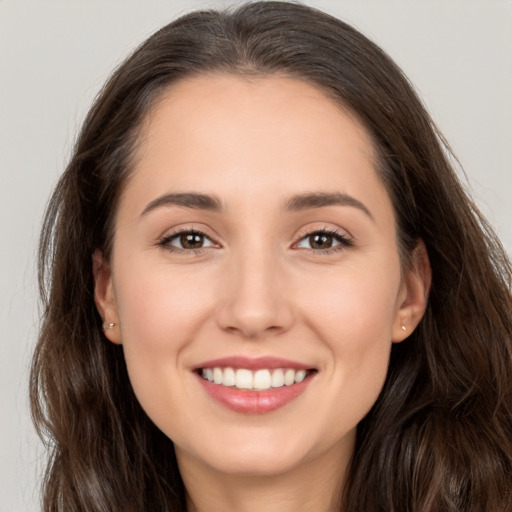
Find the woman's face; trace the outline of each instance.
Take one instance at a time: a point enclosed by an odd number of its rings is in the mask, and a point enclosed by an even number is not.
[[[248,79],[226,75],[212,75],[183,80],[165,93],[145,123],[133,173],[123,193],[117,213],[113,251],[109,267],[96,253],[96,301],[105,321],[117,324],[105,332],[113,342],[122,343],[131,382],[141,405],[157,426],[174,441],[180,466],[197,466],[224,473],[279,474],[309,463],[347,460],[353,449],[356,426],[374,404],[385,380],[391,344],[405,339],[421,317],[425,293],[419,264],[402,275],[397,247],[394,214],[390,198],[375,171],[372,146],[367,133],[355,119],[311,85],[293,79],[273,77]]]

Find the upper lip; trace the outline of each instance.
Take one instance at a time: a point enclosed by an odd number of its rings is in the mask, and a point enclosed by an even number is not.
[[[266,356],[254,358],[243,356],[232,356],[206,361],[195,366],[196,370],[205,368],[224,367],[231,367],[237,369],[248,369],[250,370],[288,368],[299,370],[303,369],[305,370],[314,369],[309,365],[282,358],[270,356]]]

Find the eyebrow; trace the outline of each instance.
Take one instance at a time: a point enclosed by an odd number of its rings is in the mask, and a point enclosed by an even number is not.
[[[374,220],[373,216],[367,207],[360,201],[349,195],[337,192],[335,193],[316,192],[296,195],[289,199],[285,206],[285,210],[290,211],[298,211],[329,206],[348,206],[356,208],[365,213],[370,219]],[[211,211],[217,212],[222,210],[222,203],[218,197],[211,195],[191,192],[189,193],[171,193],[160,196],[149,203],[144,209],[141,214],[141,217],[156,209],[167,206],[179,206],[187,208]]]
[[[211,195],[195,193],[170,193],[161,196],[150,202],[144,209],[140,215],[143,216],[156,209],[167,206],[179,206],[194,209],[214,211],[220,211],[222,208],[221,201],[216,197]]]
[[[316,192],[297,195],[291,198],[286,205],[286,210],[291,211],[298,211],[307,209],[318,208],[329,206],[348,206],[356,208],[365,213],[370,219],[375,220],[369,209],[360,201],[349,195],[341,193],[332,193]]]

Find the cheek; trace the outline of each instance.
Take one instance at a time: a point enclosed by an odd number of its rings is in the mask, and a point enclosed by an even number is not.
[[[387,267],[380,266],[373,269],[371,266],[347,267],[332,273],[321,281],[321,285],[312,279],[303,298],[303,310],[314,326],[323,333],[322,337],[333,341],[334,347],[357,352],[378,343],[391,344],[392,327],[398,308],[397,300],[400,283],[400,270],[398,264]]]
[[[144,345],[144,350],[169,350],[170,346],[177,350],[181,341],[191,337],[195,328],[203,316],[208,303],[208,291],[200,287],[200,279],[194,278],[185,272],[174,272],[170,268],[155,267],[146,269],[141,267],[128,278],[118,280],[121,286],[116,286],[116,302],[121,322],[123,337],[123,345]]]
[[[168,392],[177,388],[183,380],[183,373],[186,367],[183,363],[183,356],[191,342],[196,338],[199,330],[204,323],[205,313],[209,308],[210,300],[205,290],[197,289],[195,281],[156,267],[145,271],[141,265],[136,272],[125,273],[126,278],[119,272],[119,284],[116,288],[116,302],[120,323],[124,354],[131,383],[139,401],[150,417],[157,418],[162,415],[162,404],[168,404],[175,408],[178,404],[179,395]],[[170,405],[169,400],[176,402]]]
[[[397,298],[400,285],[400,269],[398,264],[388,266],[385,273],[382,266],[373,270],[370,265],[362,270],[346,269],[325,282],[324,287],[310,287],[310,292],[304,302],[304,306],[310,326],[329,349],[331,356],[326,370],[336,383],[335,388],[343,392],[350,388],[352,397],[360,403],[353,403],[353,410],[361,410],[364,414],[373,404],[381,390],[387,373],[394,321],[398,310]]]

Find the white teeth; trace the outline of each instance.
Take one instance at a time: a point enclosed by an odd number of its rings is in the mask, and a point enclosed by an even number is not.
[[[223,380],[222,384],[225,386],[235,386],[236,381],[235,372],[232,368],[225,368],[223,374]]]
[[[271,381],[271,386],[274,387],[280,387],[284,386],[284,373],[282,369],[277,369],[273,371]]]
[[[247,369],[238,369],[236,372],[236,377],[235,386],[239,389],[245,389],[249,390],[253,389],[253,377],[251,371]]]
[[[299,383],[303,381],[306,376],[306,371],[304,370],[300,370],[296,372],[295,377],[295,383]]]
[[[213,370],[213,382],[216,384],[222,384],[223,380],[223,372],[221,368],[215,367]]]
[[[292,369],[287,369],[284,375],[284,384],[287,386],[294,384],[295,380],[295,371]]]
[[[201,369],[201,374],[204,379],[216,384],[246,390],[264,391],[273,388],[277,388],[291,385],[302,382],[306,377],[308,373],[306,370],[282,369],[268,370],[270,369],[261,369],[254,372],[248,369],[237,369],[236,371],[230,367],[223,368],[219,367]]]
[[[253,381],[253,389],[258,390],[265,390],[271,388],[271,375],[269,370],[259,370],[254,374]]]

